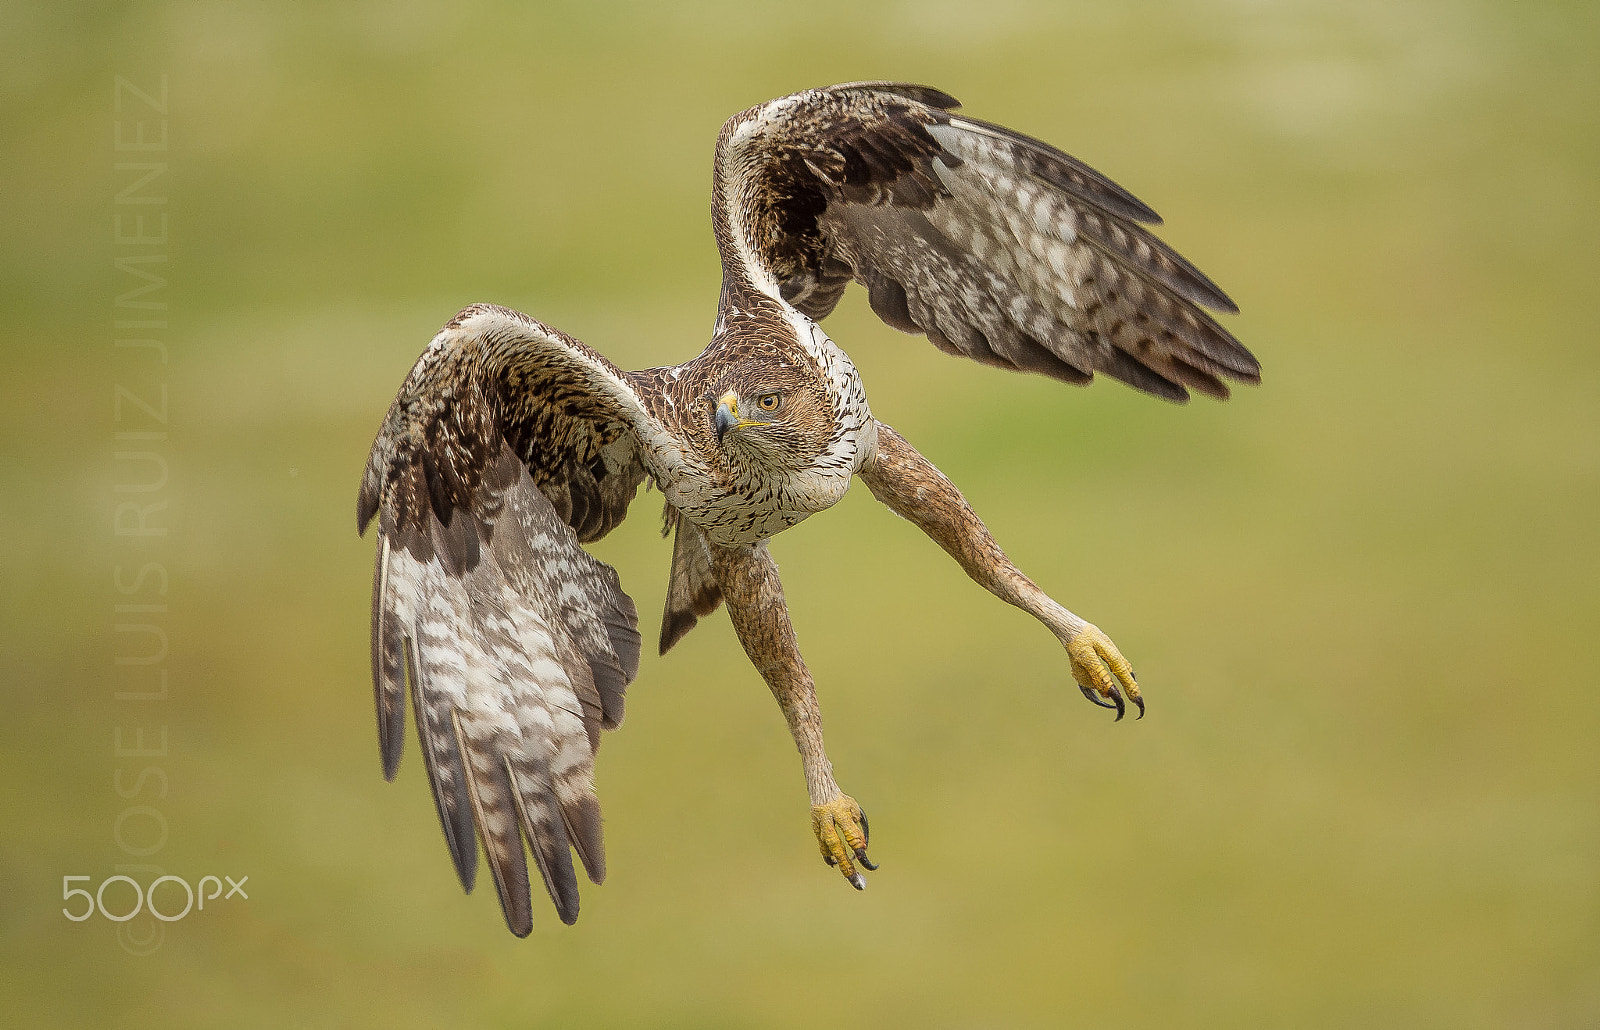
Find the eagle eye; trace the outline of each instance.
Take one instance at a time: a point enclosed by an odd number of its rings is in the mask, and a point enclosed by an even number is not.
[[[765,394],[756,399],[758,407],[765,411],[774,411],[780,406],[780,398],[779,394],[774,392]]]

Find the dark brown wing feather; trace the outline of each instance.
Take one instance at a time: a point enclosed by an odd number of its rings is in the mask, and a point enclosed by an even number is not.
[[[373,674],[383,772],[392,779],[402,751],[406,689],[409,685],[422,750],[449,851],[464,888],[472,890],[480,837],[508,924],[520,936],[533,927],[524,839],[562,920],[578,917],[578,890],[569,848],[575,848],[593,882],[606,872],[599,809],[593,788],[593,759],[601,731],[620,724],[625,688],[637,671],[640,649],[636,610],[613,571],[579,546],[620,523],[643,475],[636,434],[647,416],[627,377],[581,344],[516,312],[481,305],[467,309],[445,326],[408,376],[374,443],[358,503],[359,528],[378,517],[379,538],[373,597]]]
[[[664,509],[664,534],[674,533],[674,546],[666,599],[664,605],[658,653],[664,655],[704,617],[713,613],[722,604],[723,596],[712,566],[710,553],[704,536],[698,528],[669,504]]]
[[[751,254],[785,298],[813,319],[829,314],[852,278],[866,286],[873,310],[895,329],[924,334],[940,349],[987,363],[1084,383],[1097,371],[1173,401],[1187,400],[1189,388],[1226,398],[1228,381],[1259,382],[1259,362],[1203,309],[1234,313],[1237,306],[1213,282],[1139,223],[1160,223],[1154,211],[1100,173],[1061,151],[1004,127],[953,114],[955,99],[928,87],[857,82],[795,95],[752,109],[730,121],[719,143],[719,174],[732,185],[722,195],[746,208],[729,226],[746,225]]]

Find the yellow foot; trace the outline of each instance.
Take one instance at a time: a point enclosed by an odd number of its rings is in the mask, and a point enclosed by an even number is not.
[[[1073,675],[1085,697],[1095,704],[1116,710],[1118,721],[1125,715],[1124,695],[1139,709],[1139,719],[1144,715],[1145,707],[1131,666],[1111,640],[1095,626],[1088,624],[1083,627],[1066,646],[1071,663]]]
[[[828,864],[837,866],[848,881],[858,890],[864,890],[865,880],[855,867],[853,860],[869,871],[874,871],[879,867],[868,859],[866,850],[868,843],[868,822],[864,812],[853,798],[842,794],[832,801],[812,807],[812,826],[819,843],[824,861]]]

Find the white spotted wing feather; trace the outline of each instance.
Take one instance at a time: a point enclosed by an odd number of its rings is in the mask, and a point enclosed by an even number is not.
[[[1258,382],[1260,365],[1205,309],[1233,313],[1238,308],[1215,284],[1139,223],[1159,223],[1156,213],[1104,176],[1063,152],[1009,129],[952,113],[958,102],[931,88],[893,83],[857,83],[804,92],[753,108],[729,121],[718,146],[719,197],[726,206],[724,255],[747,265],[753,282],[770,284],[807,316],[826,317],[852,279],[865,285],[872,308],[889,325],[926,336],[940,349],[991,365],[1036,372],[1081,384],[1100,372],[1172,401],[1186,401],[1189,389],[1226,398],[1228,381]]]
[[[408,690],[432,790],[453,862],[466,890],[474,885],[478,839],[482,843],[508,925],[519,936],[532,931],[528,853],[563,921],[574,922],[580,902],[571,850],[576,850],[592,882],[601,883],[606,867],[593,765],[601,731],[621,723],[625,688],[637,671],[640,649],[636,610],[613,569],[587,554],[572,523],[600,532],[619,521],[643,473],[631,457],[632,429],[618,429],[607,406],[630,418],[627,401],[594,401],[588,414],[567,403],[557,413],[541,390],[582,377],[585,355],[530,321],[527,332],[497,312],[489,320],[457,317],[414,368],[375,443],[358,515],[380,522],[373,602],[373,671],[383,769],[392,778],[401,754]],[[521,388],[509,401],[497,396],[510,380]],[[595,373],[602,385],[615,377],[604,366]]]

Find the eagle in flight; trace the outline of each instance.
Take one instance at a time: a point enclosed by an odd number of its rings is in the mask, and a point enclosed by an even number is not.
[[[859,890],[869,861],[867,815],[838,785],[825,750],[813,681],[798,650],[768,538],[837,503],[857,476],[880,502],[920,527],[986,589],[1039,619],[1066,649],[1073,676],[1086,698],[1118,712],[1144,705],[1130,665],[1106,635],[1050,598],[1009,561],[960,492],[902,436],[875,418],[853,362],[818,326],[854,279],[881,320],[960,357],[1085,385],[1097,372],[1176,403],[1195,391],[1226,399],[1229,381],[1259,382],[1258,361],[1205,311],[1238,311],[1217,285],[1143,227],[1160,221],[1152,209],[1081,161],[1016,131],[954,113],[959,102],[932,87],[872,82],[809,90],[752,107],[725,122],[716,145],[711,216],[724,276],[712,341],[683,365],[625,372],[581,342],[518,311],[476,304],[451,317],[414,365],[383,421],[366,466],[357,508],[359,530],[378,520],[371,626],[372,667],[383,774],[394,777],[402,751],[407,689],[443,832],[463,887],[473,889],[480,838],[510,931],[521,937],[532,930],[528,853],[563,922],[575,922],[580,902],[571,849],[597,885],[606,867],[592,767],[602,731],[618,727],[642,648],[635,607],[613,570],[582,548],[619,525],[642,482],[660,489],[674,545],[659,646],[662,653],[723,604],[748,656],[774,693],[799,751],[821,856]]]

